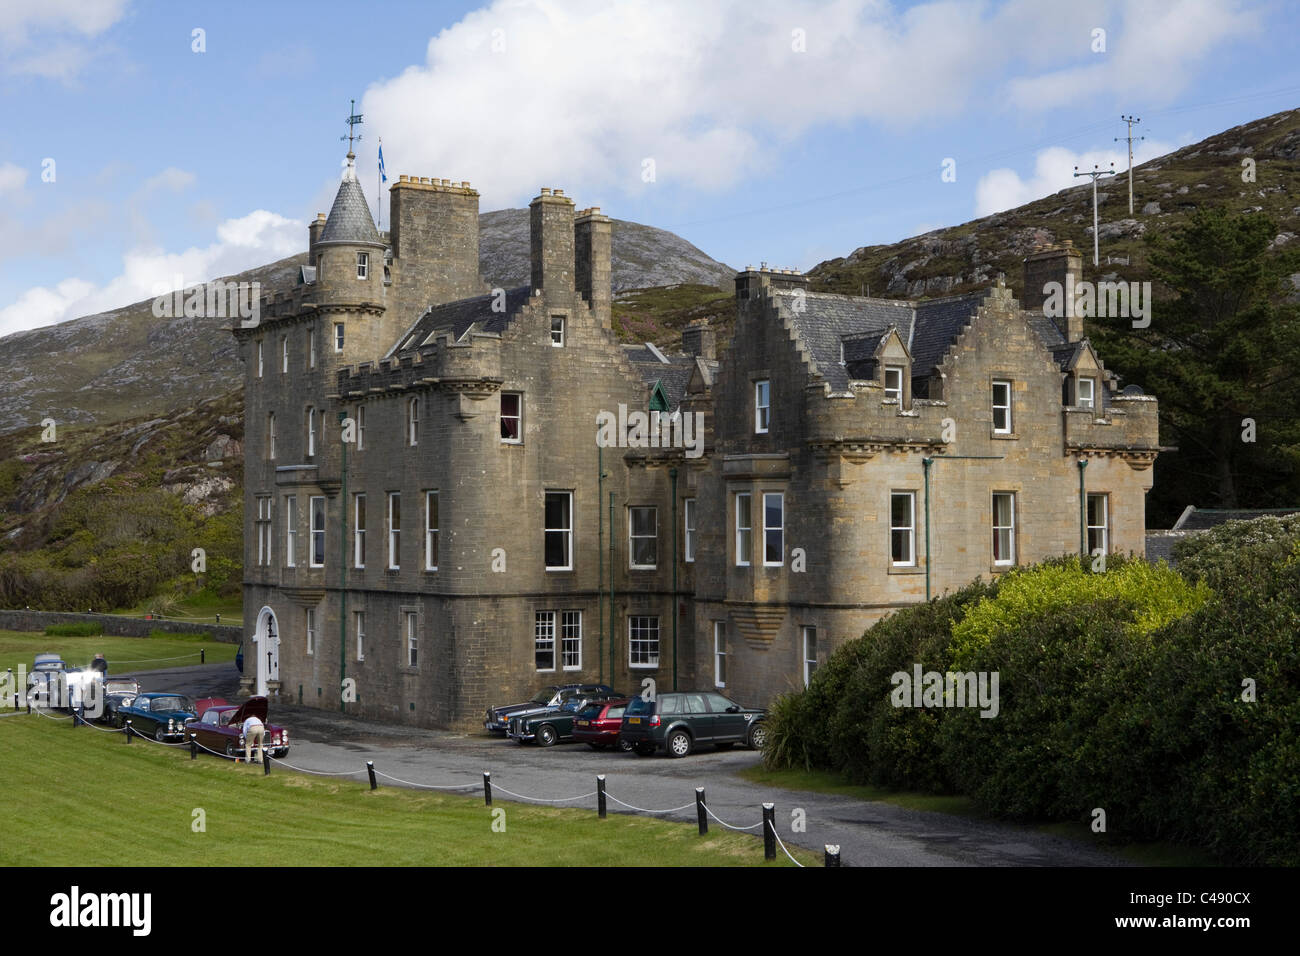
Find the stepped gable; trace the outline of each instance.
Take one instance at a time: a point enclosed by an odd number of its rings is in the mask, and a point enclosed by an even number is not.
[[[498,298],[493,292],[431,307],[403,335],[385,357],[414,349],[443,334],[449,335],[452,341],[459,341],[471,327],[477,325],[477,331],[500,334],[506,330],[532,296],[531,286],[522,286],[505,292],[505,311],[493,311],[493,304]]]
[[[989,295],[988,289],[969,294],[917,302],[915,330],[910,340],[906,341],[912,360],[912,379],[928,379],[950,347],[970,321],[979,306]]]

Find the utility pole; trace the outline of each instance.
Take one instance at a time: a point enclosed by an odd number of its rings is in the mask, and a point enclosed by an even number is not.
[[[1128,124],[1128,133],[1126,137],[1128,148],[1128,204],[1129,216],[1134,214],[1132,169],[1133,165],[1133,150],[1132,145],[1133,141],[1132,130],[1134,125],[1141,122],[1140,118],[1131,116],[1122,116],[1121,119]],[[1137,137],[1140,142],[1146,137]],[[1114,141],[1118,142],[1122,138],[1115,138]]]
[[[1097,180],[1102,176],[1115,174],[1113,161],[1109,170],[1103,170],[1094,164],[1094,170],[1080,173],[1077,166],[1074,167],[1074,177],[1087,176],[1092,178],[1094,250],[1094,267],[1099,266],[1099,238],[1097,192]]]

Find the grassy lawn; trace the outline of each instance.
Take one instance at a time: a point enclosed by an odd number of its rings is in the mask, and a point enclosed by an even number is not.
[[[739,772],[739,776],[754,783],[791,790],[799,790],[854,797],[866,801],[879,801],[908,809],[943,813],[980,819],[990,819],[975,806],[971,798],[960,795],[936,795],[916,792],[891,790],[874,786],[853,784],[840,774],[822,770],[807,771],[799,769],[769,770],[760,765]],[[1095,848],[1113,853],[1132,863],[1143,866],[1215,866],[1219,864],[1211,855],[1198,848],[1160,841],[1143,843],[1118,843],[1103,834],[1095,834],[1087,824],[1080,822],[1034,824],[1031,829],[1089,844]]]
[[[8,667],[17,672],[20,664],[30,671],[36,653],[59,653],[69,666],[84,666],[90,663],[96,653],[103,653],[109,663],[109,673],[199,665],[199,649],[204,648],[207,664],[234,661],[238,645],[221,643],[198,636],[182,635],[165,638],[139,638],[102,635],[87,637],[46,636],[42,633],[0,630],[0,674]]]
[[[372,793],[366,784],[276,770],[267,778],[258,766],[237,765],[205,754],[192,762],[187,751],[136,740],[127,745],[121,736],[21,714],[0,720],[0,748],[5,753],[7,798],[0,807],[0,865],[268,866],[546,865],[643,866],[793,866],[778,849],[778,861],[766,865],[758,837],[714,830],[700,838],[694,826],[615,814],[599,821],[592,797],[587,808],[562,810],[499,802],[486,808],[481,795],[453,796],[383,787]],[[818,854],[789,847],[805,866],[821,865]],[[192,831],[196,808],[204,812],[206,832]],[[493,832],[494,810],[504,810],[504,832]],[[574,781],[575,792],[585,792],[586,781]]]

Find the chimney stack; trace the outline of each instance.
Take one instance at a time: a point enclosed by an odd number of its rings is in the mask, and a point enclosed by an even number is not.
[[[1021,299],[1022,307],[1029,310],[1041,311],[1049,295],[1049,284],[1058,283],[1062,300],[1072,295],[1082,278],[1082,254],[1074,248],[1072,240],[1066,239],[1062,244],[1035,252],[1024,258],[1024,289]],[[1062,314],[1050,316],[1070,342],[1078,341],[1083,338],[1083,319],[1075,314],[1073,308],[1062,309]]]
[[[612,220],[601,213],[598,206],[580,212],[574,222],[575,270],[575,290],[586,300],[598,322],[603,326],[609,326],[612,320],[611,264]]]
[[[309,224],[309,258],[308,265],[314,266],[316,264],[315,249],[318,239],[326,224],[326,215],[323,213],[319,213],[313,222]]]
[[[682,333],[682,340],[683,350],[688,353],[710,361],[716,360],[716,333],[706,320],[697,320],[686,326]]]
[[[574,289],[575,239],[574,202],[563,195],[563,191],[543,188],[540,195],[530,203],[531,289],[558,292]]]

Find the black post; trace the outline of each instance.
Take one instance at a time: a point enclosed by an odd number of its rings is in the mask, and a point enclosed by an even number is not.
[[[697,787],[695,792],[696,794],[696,805],[699,835],[703,836],[708,834],[708,823],[706,805],[705,789],[702,787]]]
[[[763,803],[762,808],[764,827],[764,850],[765,860],[771,861],[776,859],[776,850],[774,814],[774,803]]]
[[[126,720],[124,727],[124,731],[126,742],[129,746],[132,732],[132,720]]]
[[[194,760],[197,758],[198,747],[195,734],[191,731],[190,740],[190,745],[191,759]]]
[[[833,867],[837,868],[841,867],[840,852],[840,845],[824,845],[824,855],[825,867]]]
[[[205,664],[205,649],[201,648],[200,650],[201,664]]]
[[[264,771],[263,772],[265,777],[271,773],[271,756],[265,749],[261,749],[261,754]]]
[[[377,789],[377,781],[373,761],[367,761],[366,764],[370,785],[370,789],[373,791]]]
[[[606,778],[604,774],[596,776],[597,784],[598,806],[598,818],[603,819],[607,818],[606,785]]]
[[[485,805],[491,806],[492,804],[491,773],[485,770],[483,774]]]

